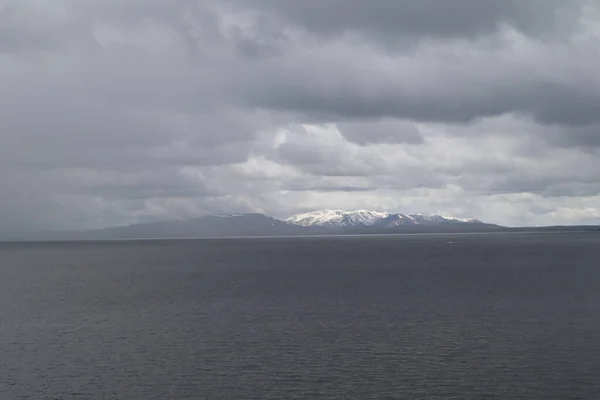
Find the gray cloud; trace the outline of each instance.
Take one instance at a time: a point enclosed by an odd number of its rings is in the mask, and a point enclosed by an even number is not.
[[[336,35],[355,32],[371,34],[380,39],[384,36],[388,36],[390,40],[403,40],[403,36],[416,37],[431,37],[443,39],[451,37],[471,37],[493,33],[501,24],[508,24],[528,34],[538,35],[571,27],[583,2],[578,0],[571,1],[557,0],[531,0],[527,1],[511,0],[500,1],[490,0],[458,0],[448,1],[426,0],[379,0],[376,6],[369,2],[360,0],[328,0],[316,2],[299,2],[292,0],[285,0],[274,2],[266,0],[240,0],[237,5],[247,5],[252,9],[258,9],[272,16],[277,16],[283,19],[283,23],[293,24],[304,28],[310,32],[325,35]]]
[[[422,121],[467,123],[479,119],[515,113],[533,117],[540,123],[581,126],[599,123],[600,83],[593,69],[587,67],[598,63],[590,44],[583,46],[544,45],[523,37],[514,38],[522,45],[515,47],[509,34],[500,49],[462,41],[451,47],[442,44],[429,46],[420,51],[389,57],[367,47],[355,47],[345,43],[336,43],[312,49],[312,57],[307,58],[302,51],[291,51],[287,59],[267,61],[241,78],[245,103],[283,111],[329,114],[334,121],[343,118],[396,118]],[[266,80],[271,83],[270,90],[262,84]]]
[[[558,0],[504,1],[483,0],[326,1],[318,2],[239,0],[218,1],[62,0],[51,2],[24,0],[1,2],[0,27],[0,218],[4,231],[103,226],[227,211],[259,211],[281,216],[300,210],[324,207],[371,208],[415,212],[448,212],[507,224],[593,222],[599,214],[600,81],[596,71],[599,51],[600,9],[595,2]]]
[[[397,143],[420,144],[424,143],[424,138],[420,133],[418,127],[413,123],[405,121],[391,120],[379,120],[372,121],[344,122],[336,124],[343,136],[348,140],[362,145],[366,145],[376,143]]]

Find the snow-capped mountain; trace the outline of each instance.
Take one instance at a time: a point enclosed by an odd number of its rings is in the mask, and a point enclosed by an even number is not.
[[[481,224],[479,220],[468,218],[459,218],[455,217],[431,214],[392,214],[385,212],[366,210],[347,211],[326,209],[317,211],[295,215],[283,220],[287,223],[307,227],[341,227],[364,226],[375,226],[388,227],[414,225],[462,224]]]
[[[349,211],[325,209],[317,211],[295,215],[283,220],[288,223],[307,227],[311,226],[322,227],[335,227],[358,226],[369,226],[375,224],[383,219],[388,217],[389,213],[375,211],[363,210]]]

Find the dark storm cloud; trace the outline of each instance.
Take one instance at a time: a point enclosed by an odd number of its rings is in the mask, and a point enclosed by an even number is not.
[[[441,1],[440,2],[406,1],[377,2],[377,8],[364,1],[332,1],[301,3],[291,1],[244,3],[256,5],[263,13],[280,15],[287,23],[305,26],[313,33],[337,31],[361,33],[367,28],[397,39],[405,31],[422,38],[436,37],[455,38],[451,45],[429,41],[431,46],[389,55],[363,43],[339,38],[318,40],[309,50],[305,44],[293,41],[281,57],[266,60],[236,74],[239,97],[248,106],[302,113],[331,121],[356,118],[394,118],[431,122],[467,123],[480,119],[512,113],[532,117],[543,125],[557,124],[582,127],[600,122],[600,83],[592,66],[600,62],[596,56],[597,43],[593,40],[574,39],[582,27],[575,23],[582,20],[593,3],[582,1]],[[551,29],[558,41],[539,41]],[[503,24],[515,28],[526,36],[502,31]],[[386,18],[403,23],[385,25]],[[463,39],[478,35],[484,38],[473,41]],[[566,24],[573,29],[561,30]],[[487,29],[473,28],[481,24]]]
[[[253,70],[242,84],[245,89],[243,95],[247,103],[277,110],[313,113],[329,113],[332,121],[347,118],[396,118],[432,122],[468,123],[478,119],[512,113],[531,116],[542,124],[585,125],[600,122],[600,83],[595,73],[588,66],[599,61],[596,56],[575,47],[564,50],[564,57],[571,57],[566,66],[553,66],[546,64],[554,61],[553,48],[533,48],[540,52],[538,61],[533,54],[505,49],[501,58],[484,47],[471,49],[467,46],[451,50],[438,49],[439,53],[426,53],[387,59],[379,59],[380,63],[366,60],[375,54],[342,46],[341,49],[331,48],[320,49],[323,53],[310,59],[291,56],[286,61],[266,63],[263,69]],[[325,55],[330,50],[337,53],[334,57]],[[262,84],[267,78],[271,84],[267,88]],[[340,63],[347,66],[340,71],[337,67]]]

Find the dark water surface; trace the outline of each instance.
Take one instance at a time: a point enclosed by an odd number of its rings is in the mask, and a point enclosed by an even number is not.
[[[600,234],[540,234],[200,240],[22,244],[0,244],[0,399],[243,399],[545,399],[600,399]]]

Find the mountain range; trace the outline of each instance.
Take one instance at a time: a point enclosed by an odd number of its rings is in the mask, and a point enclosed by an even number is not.
[[[115,239],[180,238],[276,236],[331,235],[364,234],[477,232],[494,230],[502,227],[475,220],[428,214],[398,214],[367,210],[348,211],[338,210],[320,210],[312,212],[300,214],[281,220],[262,214],[254,213],[210,215],[194,218],[144,223],[100,229],[81,231],[59,231],[39,233],[18,239],[37,240],[92,240]]]
[[[15,235],[0,235],[0,240],[51,241],[128,239],[153,239],[196,238],[283,236],[395,234],[404,233],[467,233],[490,232],[512,232],[527,231],[531,232],[584,231],[600,232],[600,226],[559,226],[510,228],[487,223],[471,218],[459,218],[445,215],[427,214],[413,214],[391,213],[368,210],[347,211],[327,209],[294,215],[284,219],[277,219],[263,214],[253,213],[209,215],[193,218],[133,224],[131,225],[80,231],[52,231]]]

